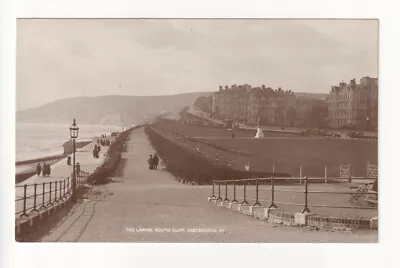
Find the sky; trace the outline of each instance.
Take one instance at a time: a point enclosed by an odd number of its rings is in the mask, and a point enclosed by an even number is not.
[[[332,85],[355,78],[357,82],[363,76],[378,77],[378,20],[223,20],[198,19],[194,20],[105,19],[19,19],[17,23],[17,90],[16,99],[17,110],[35,107],[58,99],[82,96],[117,95],[164,95],[203,91],[217,91],[219,85],[248,84],[255,86],[265,85],[274,88],[290,89],[296,92],[328,93]]]

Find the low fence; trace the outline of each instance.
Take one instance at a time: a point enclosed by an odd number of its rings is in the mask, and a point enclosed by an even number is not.
[[[45,210],[57,203],[63,202],[72,196],[72,179],[69,177],[61,180],[39,183],[19,185],[14,188],[16,188],[15,211],[15,217],[29,217],[29,214]],[[78,191],[85,187],[86,181],[89,173],[82,171],[77,175],[77,189]]]
[[[326,208],[349,209],[377,209],[377,192],[371,190],[371,184],[362,185],[355,189],[347,191],[321,191],[309,190],[309,182],[313,180],[306,177],[303,177],[304,185],[302,190],[285,189],[281,188],[276,185],[279,180],[298,180],[298,178],[277,178],[271,177],[269,178],[250,179],[228,180],[217,180],[213,181],[212,194],[210,198],[219,201],[229,201],[233,203],[239,203],[243,205],[261,206],[271,208],[277,208],[281,205],[295,206],[299,207],[302,213],[310,213],[312,208]],[[353,205],[344,205],[328,203],[323,204],[319,203],[310,203],[309,197],[316,194],[350,196],[349,200]],[[276,193],[289,193],[292,199],[294,194],[299,194],[303,195],[302,202],[289,202],[292,200],[280,200],[276,198]],[[264,199],[259,196],[263,193],[269,193],[269,199]],[[221,187],[223,192],[221,194]]]

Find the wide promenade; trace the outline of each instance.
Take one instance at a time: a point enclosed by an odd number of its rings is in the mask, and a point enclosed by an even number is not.
[[[180,184],[168,172],[161,170],[154,171],[148,169],[147,162],[148,156],[154,153],[142,128],[131,132],[127,152],[123,153],[120,164],[111,182],[105,185],[94,186],[81,202],[77,203],[67,214],[56,223],[49,224],[48,231],[42,236],[35,239],[45,242],[191,242],[377,242],[377,232],[336,232],[314,231],[304,228],[298,228],[279,226],[267,223],[220,208],[207,202],[207,198],[210,194],[211,186],[197,186]]]

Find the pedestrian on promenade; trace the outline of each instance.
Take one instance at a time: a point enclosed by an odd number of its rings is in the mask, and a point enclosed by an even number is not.
[[[80,173],[81,171],[80,164],[81,163],[77,162],[76,167],[76,174],[77,178],[80,178]]]
[[[47,172],[47,170],[46,165],[47,165],[45,161],[42,166],[43,167],[42,170],[42,176],[46,176]]]
[[[149,169],[153,169],[153,162],[154,164],[153,160],[154,162],[153,157],[151,154],[148,160],[149,168]]]
[[[68,156],[67,159],[67,165],[69,165],[70,167],[71,163],[71,156]]]
[[[51,167],[49,163],[47,165],[47,176],[50,176],[51,172]]]
[[[36,174],[39,176],[41,173],[42,168],[40,164],[41,163],[38,163],[36,169]]]
[[[155,153],[153,159],[154,165],[154,169],[157,170],[159,161],[159,158],[158,157]]]

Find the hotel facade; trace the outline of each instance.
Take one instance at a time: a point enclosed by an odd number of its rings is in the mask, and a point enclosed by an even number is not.
[[[360,83],[357,84],[355,79],[350,80],[349,84],[342,82],[336,86],[332,86],[329,95],[327,96],[328,112],[328,120],[330,128],[345,128],[343,127],[365,130],[377,130],[378,122],[378,83],[377,78],[364,77],[360,79]]]
[[[295,106],[296,102],[296,97],[293,91],[287,90],[267,88],[264,85],[260,87],[253,87],[247,84],[242,85],[233,85],[230,87],[226,86],[224,87],[220,86],[219,91],[213,94],[212,107],[212,112],[214,116],[224,120],[231,120],[235,122],[252,125],[257,125],[259,117],[261,125],[270,125],[283,126],[287,125],[289,121],[288,114],[289,109]]]

